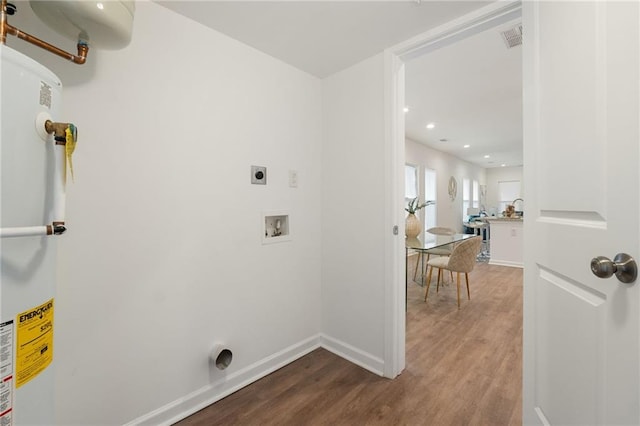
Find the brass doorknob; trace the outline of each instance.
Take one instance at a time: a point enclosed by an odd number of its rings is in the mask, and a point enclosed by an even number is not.
[[[615,274],[619,281],[626,283],[632,283],[636,280],[638,271],[636,262],[632,257],[625,253],[619,253],[614,257],[613,261],[608,258],[603,256],[599,256],[591,260],[591,270],[593,274],[601,278],[608,278]]]

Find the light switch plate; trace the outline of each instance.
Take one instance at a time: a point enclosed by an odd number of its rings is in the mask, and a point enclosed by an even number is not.
[[[263,166],[251,166],[251,183],[253,184],[257,184],[266,185],[267,179],[267,168]]]
[[[297,188],[298,186],[298,172],[295,170],[289,170],[289,186],[292,188]]]

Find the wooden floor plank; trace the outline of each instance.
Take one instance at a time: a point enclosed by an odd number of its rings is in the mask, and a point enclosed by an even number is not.
[[[393,381],[379,377],[323,349],[319,349],[178,423],[182,426],[217,425],[466,425],[521,425],[522,323],[522,270],[479,263],[470,275],[471,301],[466,299],[466,289],[461,296],[461,309],[457,308],[455,282],[446,284],[436,293],[434,284],[425,303],[423,287],[410,281],[408,293],[406,339],[406,370]],[[409,277],[413,276],[413,265],[410,261]]]

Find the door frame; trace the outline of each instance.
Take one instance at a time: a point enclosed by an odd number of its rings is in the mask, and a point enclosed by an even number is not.
[[[520,0],[507,0],[493,3],[442,25],[390,48],[384,51],[385,81],[385,193],[386,197],[385,218],[389,230],[396,230],[386,234],[385,249],[385,256],[387,264],[385,275],[385,292],[384,377],[393,378],[400,374],[405,368],[405,260],[404,238],[402,233],[404,217],[403,201],[404,197],[404,163],[405,159],[404,106],[405,82],[404,78],[405,62],[521,16],[522,12],[522,4]]]

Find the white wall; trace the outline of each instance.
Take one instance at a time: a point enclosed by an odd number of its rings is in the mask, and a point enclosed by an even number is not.
[[[437,226],[448,227],[462,232],[463,228],[462,222],[468,217],[462,214],[462,191],[463,179],[477,180],[481,186],[485,184],[487,179],[484,168],[469,163],[449,154],[435,150],[409,139],[405,139],[405,162],[410,164],[419,166],[420,174],[420,184],[424,186],[424,168],[429,168],[436,171],[437,203]],[[448,184],[451,176],[455,177],[459,186],[455,200],[451,201],[448,192]]]
[[[362,317],[353,301],[379,297],[383,284],[366,278],[378,274],[368,266],[380,264],[382,249],[368,233],[380,221],[375,213],[385,201],[372,189],[366,203],[350,204],[349,193],[340,187],[343,177],[363,175],[339,169],[326,186],[343,194],[333,196],[321,191],[321,159],[337,153],[337,140],[322,154],[322,86],[321,81],[154,4],[138,1],[132,43],[125,51],[91,51],[87,66],[68,64],[10,37],[9,44],[32,55],[56,71],[65,85],[63,121],[73,121],[79,128],[79,143],[74,157],[75,183],[68,185],[68,233],[60,238],[59,274],[55,321],[58,424],[121,424],[158,410],[147,422],[157,423],[216,398],[319,345],[321,307],[338,306],[326,326],[340,338],[335,326],[347,316],[373,331],[354,342],[377,354],[381,318],[372,312]],[[292,241],[262,246],[261,210],[289,210],[291,217]],[[321,240],[326,252],[337,245],[358,254],[356,263],[344,262],[345,271],[322,270],[330,284],[321,305]],[[21,10],[10,23],[74,51],[74,43],[53,35],[34,18],[27,4],[20,3]],[[223,373],[209,367],[207,355],[216,340],[225,341],[234,352],[233,364]],[[268,186],[250,185],[250,165],[268,166]],[[299,172],[299,188],[288,187],[288,170]],[[362,84],[361,91],[382,83],[380,76]],[[357,143],[341,165],[361,151]],[[355,284],[344,279],[353,269],[357,272]],[[325,206],[333,200],[341,202],[322,211],[321,199]],[[351,228],[348,246],[341,231]],[[321,237],[321,211],[327,220]],[[363,239],[364,247],[354,246],[356,236]],[[338,303],[340,291],[348,293],[343,303]],[[381,166],[381,158],[367,166]],[[380,184],[376,176],[371,187]]]
[[[517,166],[515,167],[504,167],[487,169],[487,209],[498,208],[500,200],[498,183],[501,181],[521,181],[521,194],[524,194],[523,170],[523,166]]]
[[[323,83],[324,119],[322,225],[322,327],[327,345],[340,354],[374,371],[382,373],[384,349],[384,294],[385,234],[384,229],[385,209],[384,174],[385,162],[384,139],[384,56],[380,54],[325,79]]]

